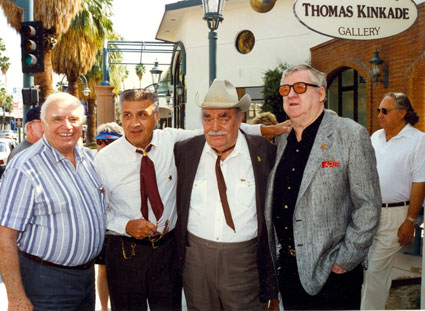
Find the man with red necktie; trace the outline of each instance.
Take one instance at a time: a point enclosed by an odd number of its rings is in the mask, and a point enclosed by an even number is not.
[[[159,106],[158,97],[155,93],[142,89],[132,89],[121,92],[119,101],[123,127],[125,135],[101,150],[95,158],[95,167],[104,185],[107,202],[106,210],[108,243],[106,249],[106,264],[107,276],[113,310],[146,310],[148,303],[151,310],[181,310],[181,285],[176,268],[176,257],[174,237],[174,229],[177,221],[176,196],[177,175],[174,158],[173,149],[176,142],[201,134],[202,130],[187,130],[167,128],[160,130],[153,130],[159,119]],[[259,135],[268,131],[286,128],[282,125],[273,127],[246,127],[250,132]]]

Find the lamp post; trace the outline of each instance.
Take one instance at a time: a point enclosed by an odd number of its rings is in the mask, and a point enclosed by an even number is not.
[[[202,0],[203,4],[204,11],[204,15],[203,19],[207,21],[208,27],[210,30],[208,37],[209,41],[209,85],[211,85],[213,81],[216,77],[216,66],[217,44],[217,33],[214,31],[218,29],[219,24],[223,19],[222,13],[224,6],[225,0]]]
[[[152,80],[154,89],[155,89],[155,93],[156,93],[159,86],[161,75],[162,74],[162,70],[160,70],[158,66],[158,62],[156,61],[155,60],[154,66],[150,71],[152,76]]]

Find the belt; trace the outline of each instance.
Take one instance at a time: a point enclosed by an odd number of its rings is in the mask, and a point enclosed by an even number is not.
[[[139,245],[150,246],[153,248],[156,248],[164,244],[168,241],[172,239],[174,236],[174,230],[171,231],[163,235],[161,235],[155,238],[149,238],[149,237],[142,239],[138,239],[131,237],[124,236],[120,236],[123,240],[133,244]]]
[[[59,268],[70,269],[88,269],[94,266],[94,259],[87,263],[81,265],[75,266],[68,266],[57,264],[47,261],[46,261],[39,257],[20,251],[21,254],[25,257],[33,261],[41,264],[42,265]]]
[[[382,203],[382,207],[387,207],[385,208],[391,207],[408,206],[410,203],[410,201],[402,201],[402,202],[386,203]]]

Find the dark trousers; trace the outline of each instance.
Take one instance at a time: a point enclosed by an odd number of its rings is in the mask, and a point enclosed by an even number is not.
[[[297,259],[289,254],[284,253],[280,255],[278,265],[278,279],[280,292],[282,296],[283,305],[286,310],[360,310],[361,288],[363,281],[363,269],[360,264],[354,269],[343,274],[331,273],[325,284],[319,293],[314,296],[310,295],[305,291],[300,282],[296,260]]]
[[[181,294],[182,290],[180,278],[178,276],[176,267],[175,242],[173,238],[156,248],[152,248],[152,246],[136,244],[135,249],[135,255],[132,257],[131,242],[118,236],[109,236],[106,249],[106,264],[107,278],[111,302],[112,311],[132,311],[147,310],[147,301],[149,304],[149,308],[153,311],[162,310],[166,311],[181,310]],[[125,259],[123,253],[123,248],[126,255],[130,259]]]
[[[70,269],[47,266],[38,263],[19,254],[20,267],[23,285],[26,293],[28,297],[34,306],[34,311],[54,310],[79,311],[95,311],[95,305],[94,267],[87,269]]]

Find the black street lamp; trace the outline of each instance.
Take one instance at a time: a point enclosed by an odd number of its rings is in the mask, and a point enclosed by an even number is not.
[[[179,97],[179,102],[184,102],[184,86],[180,83],[182,82],[179,82],[176,87],[177,91],[178,99]]]
[[[383,82],[384,84],[384,88],[388,88],[388,65],[384,63],[383,70],[383,80],[378,79],[381,75],[381,71],[380,68],[384,61],[380,58],[378,54],[379,54],[378,50],[376,49],[374,53],[374,57],[370,60],[370,62],[372,66],[372,72],[373,82]]]
[[[171,95],[168,89],[167,90],[167,94],[166,92],[165,98],[167,105],[170,105],[171,99]]]
[[[157,61],[154,63],[154,67],[150,70],[152,77],[153,86],[155,90],[155,94],[156,93],[159,86],[161,76],[162,72],[162,70],[160,70],[158,66],[158,62]]]
[[[203,4],[204,11],[204,15],[203,19],[207,21],[208,27],[210,30],[208,38],[209,38],[209,85],[211,85],[213,81],[216,77],[216,66],[217,44],[217,33],[214,31],[218,29],[219,24],[223,19],[222,13],[224,6],[225,0],[202,0]]]

